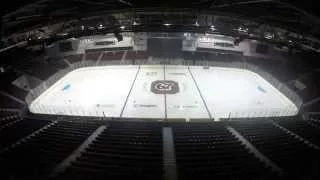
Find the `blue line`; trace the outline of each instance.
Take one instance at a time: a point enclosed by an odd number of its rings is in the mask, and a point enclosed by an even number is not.
[[[138,75],[140,71],[140,65],[138,69],[138,70],[135,76],[133,83],[132,82],[131,87],[127,96],[123,107],[120,114],[120,117],[122,117],[123,113],[125,108],[130,95],[136,80]]]
[[[202,94],[199,88],[197,83],[196,82],[192,73],[189,66],[188,65],[188,69],[190,74],[192,78],[194,83],[195,83],[197,89],[203,102],[208,113],[210,119],[212,119],[212,116],[209,110],[206,102],[202,95]]]

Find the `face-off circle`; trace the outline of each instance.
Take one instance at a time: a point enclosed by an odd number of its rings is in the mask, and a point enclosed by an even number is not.
[[[151,84],[151,92],[155,93],[156,94],[175,94],[179,92],[179,84],[177,82],[170,80],[156,80],[158,81],[153,81]]]

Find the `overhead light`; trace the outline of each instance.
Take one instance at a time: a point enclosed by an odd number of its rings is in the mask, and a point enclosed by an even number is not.
[[[120,26],[120,29],[124,30],[125,28],[125,26]]]
[[[240,26],[238,29],[239,32],[242,32],[247,33],[248,32],[248,28],[244,28]]]
[[[189,33],[184,33],[184,36],[187,37],[191,36],[191,34]]]
[[[212,26],[211,24],[210,28],[213,32],[214,31],[216,30],[213,24]]]
[[[172,24],[166,23],[162,25],[166,26],[170,26]]]
[[[105,27],[101,24],[99,24],[98,29],[104,29]]]
[[[133,23],[134,26],[139,25],[139,22],[138,24],[135,20]]]
[[[273,39],[274,37],[274,35],[272,33],[268,32],[266,32],[264,36],[266,39]]]

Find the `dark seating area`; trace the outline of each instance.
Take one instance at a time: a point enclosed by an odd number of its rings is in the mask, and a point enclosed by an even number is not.
[[[145,51],[128,51],[126,57],[127,60],[137,60],[148,59],[148,57],[149,57],[147,52]]]
[[[0,110],[0,118],[4,118],[12,116],[18,115],[18,112],[12,111]]]
[[[319,142],[319,130],[298,117],[286,118],[276,118],[232,119],[228,121],[212,122],[175,122],[169,123],[134,121],[119,121],[86,117],[74,117],[37,114],[32,114],[22,119],[14,112],[0,111],[1,118],[0,139],[0,157],[1,179],[15,179],[19,178],[42,179],[48,177],[55,168],[68,157],[100,127],[105,126],[104,130],[90,142],[77,158],[68,165],[64,171],[58,174],[57,179],[108,179],[123,178],[146,179],[163,179],[165,171],[163,162],[164,154],[162,138],[162,130],[164,126],[172,128],[178,179],[279,179],[283,178],[312,179],[318,175],[319,151],[311,147],[274,125],[273,121],[313,143]],[[237,131],[266,157],[281,168],[285,172],[284,176],[274,171],[259,159],[240,141],[227,128],[232,127]],[[52,122],[50,126],[22,141],[20,140]],[[4,149],[17,142],[20,142],[9,149]],[[312,116],[316,118],[320,116]]]
[[[257,66],[271,74],[277,79],[282,82],[285,83],[296,78],[297,78],[296,70],[291,66],[289,64],[285,64],[282,59],[263,58],[253,57],[245,57],[244,60],[249,63],[253,64]]]
[[[312,112],[308,114],[309,118],[308,116],[309,119],[307,120],[318,121],[320,122],[320,112]]]
[[[155,123],[123,122],[115,122],[113,123],[107,123],[107,127],[82,154],[66,171],[62,176],[65,179],[69,179],[73,177],[78,177],[82,179],[93,179],[114,178],[119,177],[123,178],[144,179],[162,179],[162,126]]]
[[[29,92],[16,86],[12,84],[7,84],[5,88],[4,88],[7,93],[23,101],[24,101],[24,100],[28,93]]]
[[[306,120],[301,120],[301,119],[297,117],[292,117],[294,118],[274,118],[275,122],[286,128],[291,131],[295,133],[303,138],[320,147],[320,127],[316,127],[312,125]]]
[[[24,99],[28,92],[20,88],[19,88],[12,84],[13,80],[14,81],[21,76],[21,74],[9,69],[9,70],[4,73],[1,73],[0,75],[0,79],[1,83],[0,90],[5,92],[9,94],[22,100],[24,100]]]
[[[59,70],[59,69],[49,64],[44,61],[36,60],[30,60],[28,61],[24,61],[17,65],[16,68],[23,72],[36,77],[41,80],[45,80],[47,79]]]
[[[20,119],[19,114],[19,112],[9,111],[4,110],[0,110],[0,130],[8,126],[9,124],[14,122]]]
[[[99,52],[89,52],[85,54],[86,58],[86,60],[97,61],[102,52],[98,51]]]
[[[116,60],[121,60],[121,59],[123,55],[123,51],[114,51],[116,52],[111,51],[109,52],[104,52],[103,56],[102,57],[101,61]]]
[[[203,123],[189,123],[191,124],[181,123],[181,124],[172,124],[174,134],[177,166],[178,170],[178,175],[180,179],[257,179],[261,176],[265,177],[274,175],[269,168],[268,168],[252,154],[226,129],[222,123],[215,123],[211,124]]]
[[[320,119],[319,115],[314,115],[310,116],[310,119],[307,120],[318,128],[320,128]]]
[[[196,59],[196,56],[194,55],[195,54],[189,51],[182,51],[182,55],[183,59],[188,60],[192,60]]]
[[[45,60],[51,65],[59,69],[64,69],[68,67],[68,65],[63,59],[59,58],[50,58]]]
[[[23,119],[23,120],[19,117],[15,117],[14,120],[11,121],[15,123],[10,124],[10,126],[7,126],[1,129],[0,130],[0,150],[14,143],[24,137],[27,136],[45,125],[49,123],[49,121],[38,120],[32,119]]]
[[[26,178],[32,178],[41,179],[42,175],[47,175],[60,163],[66,158],[98,127],[98,125],[94,123],[78,123],[74,121],[60,121],[23,142],[8,151],[4,152],[2,156],[4,162],[0,163],[5,166],[0,168],[6,173],[6,178],[17,178],[21,177]],[[20,126],[30,130],[36,127],[35,123],[43,125],[51,122],[50,121],[46,121],[27,119],[22,122],[26,122]],[[14,133],[19,135],[20,129],[16,129]],[[7,136],[7,139],[11,136]]]
[[[306,108],[307,111],[312,112],[320,112],[320,100],[316,102],[307,107]]]
[[[72,64],[78,62],[80,62],[82,59],[84,55],[82,54],[75,54],[67,56],[64,58],[66,59]]]
[[[136,51],[136,56],[135,54],[136,58],[137,59],[148,59],[149,56],[147,52],[145,51]]]
[[[126,58],[128,60],[132,60],[136,59],[136,51],[127,51]]]
[[[20,102],[18,102],[15,100],[5,95],[1,94],[0,95],[0,102],[2,102],[0,106],[0,108],[7,108],[20,109],[25,106],[23,105],[25,104],[21,104]]]
[[[298,80],[303,83],[306,87],[307,88],[302,90],[297,93],[304,99],[304,102],[307,102],[311,100],[320,96],[320,87],[314,82],[319,82],[320,78],[320,72],[315,72],[313,73],[312,73],[299,79]]]
[[[243,119],[239,121],[230,122],[230,125],[234,128],[250,142],[263,154],[280,167],[285,173],[289,173],[291,178],[304,179],[313,179],[311,176],[315,175],[315,173],[319,173],[319,169],[317,169],[319,162],[319,152],[292,136],[272,124],[268,119],[262,118],[255,119]]]
[[[6,83],[6,84],[10,83],[16,79],[20,76],[20,74],[11,69],[8,68],[6,71],[6,72],[0,74],[0,79],[2,83]]]

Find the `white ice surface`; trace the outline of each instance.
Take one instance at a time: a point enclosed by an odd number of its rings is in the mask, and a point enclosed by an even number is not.
[[[214,117],[218,118],[231,116],[236,117],[246,117],[250,116],[254,117],[279,115],[280,114],[293,115],[297,113],[297,109],[293,103],[276,89],[261,77],[255,73],[245,70],[240,69],[211,67],[210,69],[204,69],[198,66],[199,67],[191,67],[190,70],[194,77],[210,111]]]
[[[32,112],[45,111],[44,113],[55,114],[57,113],[71,115],[102,115],[115,117],[119,117],[129,91],[133,82],[135,76],[138,70],[138,66],[110,66],[108,67],[94,67],[78,69],[68,74],[56,83],[33,102],[30,108]],[[70,85],[69,89],[64,90],[62,89],[69,84]]]
[[[140,67],[140,71],[137,77],[131,93],[128,100],[123,113],[123,117],[130,117],[135,118],[139,117],[152,118],[165,118],[165,111],[164,94],[156,94],[150,91],[151,87],[151,83],[156,80],[164,80],[164,69],[163,65],[144,65]]]
[[[167,65],[165,70],[166,74],[165,79],[168,80],[172,80],[178,82],[180,91],[176,94],[166,94],[167,108],[167,117],[170,118],[209,118],[209,115],[202,100],[199,92],[189,72],[188,67],[184,66],[169,66]]]
[[[38,113],[93,116],[97,116],[143,118],[157,118],[161,119],[166,117],[169,118],[208,118],[210,113],[214,119],[228,116],[237,117],[255,117],[281,115],[295,115],[298,111],[297,107],[287,98],[260,76],[252,72],[240,69],[211,67],[207,70],[200,66],[190,66],[190,72],[186,66],[167,65],[165,69],[163,65],[146,65],[140,66],[124,65],[112,66],[81,68],[70,73],[61,79],[36,99],[29,107],[31,112]],[[164,79],[178,82],[180,90],[178,94],[156,94],[150,91],[152,82],[156,80],[164,80]],[[70,87],[63,90],[68,84]],[[193,75],[195,82],[193,80],[191,75]],[[198,85],[199,92],[196,85]]]

